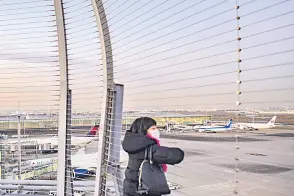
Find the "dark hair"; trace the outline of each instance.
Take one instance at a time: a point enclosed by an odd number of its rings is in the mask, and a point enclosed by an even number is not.
[[[155,126],[156,125],[156,121],[153,119],[149,117],[140,117],[142,118],[137,118],[132,124],[130,128],[130,132],[137,133],[141,133],[145,135],[147,134],[147,130],[152,126]]]

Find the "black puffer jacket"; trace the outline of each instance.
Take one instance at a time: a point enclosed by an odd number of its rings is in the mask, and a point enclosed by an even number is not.
[[[155,163],[162,164],[176,164],[182,161],[184,157],[184,153],[181,149],[177,148],[171,148],[162,146],[158,146],[155,140],[153,140],[142,134],[137,133],[133,133],[129,131],[127,131],[124,139],[122,144],[123,148],[129,155],[129,159],[128,166],[125,172],[125,179],[123,184],[124,190],[124,196],[143,196],[136,193],[137,188],[138,184],[138,176],[139,168],[141,164],[144,159],[145,153],[145,149],[151,145],[153,145],[153,158]],[[152,195],[147,195],[150,196]]]

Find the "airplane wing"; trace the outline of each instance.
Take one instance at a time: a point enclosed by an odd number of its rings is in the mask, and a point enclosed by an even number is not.
[[[97,167],[98,153],[93,153],[91,154],[76,154],[71,157],[72,165],[72,167],[76,167],[85,169],[90,168],[95,168]]]
[[[81,137],[73,136],[72,136],[71,140],[71,144],[74,145],[79,145],[86,144],[94,140],[98,139],[99,125],[96,125],[91,128],[91,129],[87,134]],[[39,144],[46,144],[51,143],[51,145],[56,146],[58,145],[58,136],[53,136],[55,137],[45,138],[37,138],[31,140],[33,141],[35,141]]]
[[[248,130],[255,130],[255,128],[253,126],[245,124],[240,124],[238,125],[239,129]]]
[[[78,154],[73,155],[71,158],[72,162],[72,166],[75,167],[86,169],[87,168],[95,168],[97,167],[98,153],[84,154],[83,155],[83,151],[78,151]],[[120,153],[120,163],[124,163],[128,161],[128,155],[125,151],[121,150]],[[86,160],[88,161],[85,161]]]

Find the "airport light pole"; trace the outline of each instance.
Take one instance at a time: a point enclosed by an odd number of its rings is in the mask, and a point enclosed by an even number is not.
[[[25,124],[26,116],[24,116],[23,123],[22,122],[23,126],[23,135],[26,135],[25,130],[26,132],[25,128]]]
[[[18,171],[19,181],[21,178],[21,124],[20,119],[20,115],[19,113],[17,117],[18,119],[18,159],[19,157],[18,164]]]
[[[0,165],[1,163],[0,168],[0,179],[5,179],[5,159],[4,148],[4,144],[0,143]]]

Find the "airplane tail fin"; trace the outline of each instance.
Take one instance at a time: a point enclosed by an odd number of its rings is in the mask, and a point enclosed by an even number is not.
[[[231,128],[232,124],[232,119],[229,119],[229,120],[226,126],[224,127],[227,128]]]
[[[99,125],[94,125],[91,129],[87,134],[87,136],[96,136],[98,131],[99,131]]]
[[[266,124],[273,125],[274,125],[276,121],[277,116],[275,116]]]

